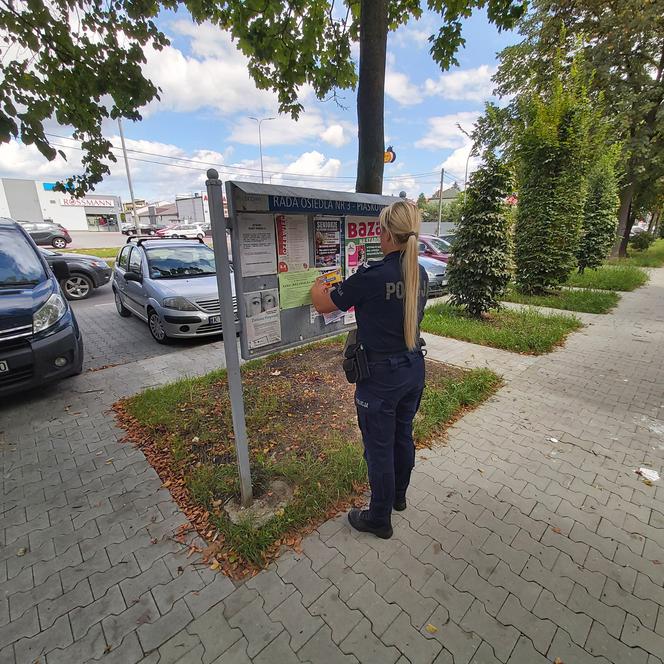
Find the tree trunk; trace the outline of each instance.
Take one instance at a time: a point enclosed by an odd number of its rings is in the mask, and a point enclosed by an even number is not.
[[[356,192],[382,194],[382,187],[384,164],[384,93],[386,58],[387,28],[387,0],[361,0],[360,15],[360,56],[357,104],[358,124],[358,155]]]
[[[628,215],[628,219],[626,227],[622,238],[620,243],[619,254],[620,257],[626,257],[627,253],[627,249],[630,237],[630,234],[634,224],[636,217],[633,213],[633,209],[631,203],[630,205]]]
[[[633,179],[629,176],[629,181],[623,188],[620,193],[619,221],[618,222],[617,236],[611,254],[614,257],[620,256],[623,257],[626,255],[626,248],[631,228],[628,228],[632,201],[634,192],[634,184]]]

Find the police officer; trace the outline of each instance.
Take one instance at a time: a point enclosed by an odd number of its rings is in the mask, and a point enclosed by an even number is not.
[[[391,509],[406,510],[406,493],[415,459],[412,423],[420,404],[425,374],[423,353],[420,346],[419,329],[426,301],[428,282],[426,271],[418,264],[418,237],[421,216],[416,206],[407,201],[398,201],[382,210],[380,217],[382,260],[363,267],[335,288],[330,289],[320,280],[312,287],[312,302],[320,314],[355,308],[357,325],[357,341],[366,348],[370,376],[357,382],[355,398],[359,426],[362,434],[371,490],[369,510],[352,509],[347,517],[354,528],[387,539],[392,536]]]

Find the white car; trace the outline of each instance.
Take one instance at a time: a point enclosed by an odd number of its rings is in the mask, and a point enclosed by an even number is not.
[[[201,225],[187,224],[180,224],[157,233],[159,236],[169,238],[194,239],[198,238],[202,240],[205,236],[205,231]]]

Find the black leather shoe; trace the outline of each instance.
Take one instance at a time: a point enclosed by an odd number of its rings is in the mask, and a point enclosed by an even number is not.
[[[399,511],[404,511],[407,507],[407,503],[405,498],[401,500],[395,500],[393,507],[394,510]]]
[[[352,527],[361,532],[369,532],[382,539],[388,539],[392,537],[393,531],[392,527],[389,525],[383,525],[377,524],[370,519],[368,510],[351,509],[348,515],[348,520]]]

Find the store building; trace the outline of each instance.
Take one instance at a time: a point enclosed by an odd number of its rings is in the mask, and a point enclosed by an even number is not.
[[[2,178],[0,182],[0,216],[22,221],[52,221],[60,224],[70,231],[118,231],[120,227],[122,208],[120,196],[90,194],[84,197],[78,198],[54,190],[54,183],[24,179]]]

